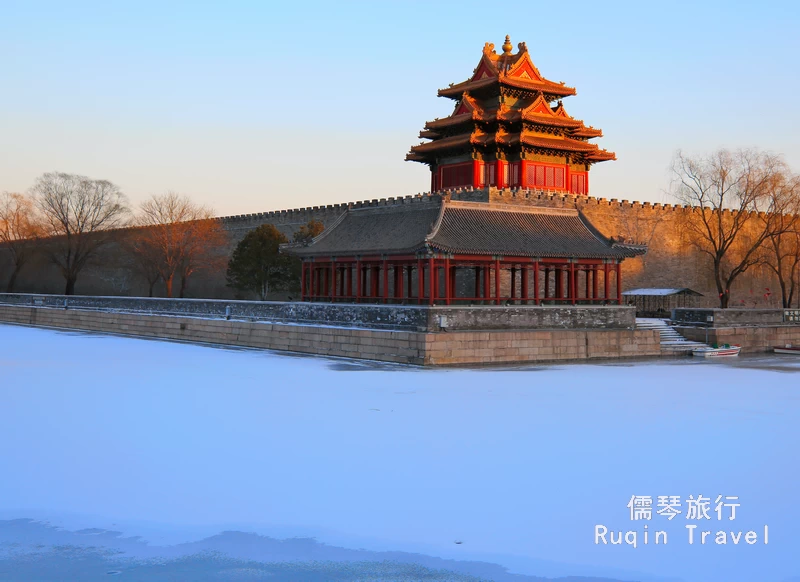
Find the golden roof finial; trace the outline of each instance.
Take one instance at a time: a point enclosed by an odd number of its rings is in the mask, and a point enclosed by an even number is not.
[[[513,45],[511,44],[510,37],[509,35],[506,35],[504,44],[503,44],[502,48],[504,52],[505,55],[510,55],[513,48]]]

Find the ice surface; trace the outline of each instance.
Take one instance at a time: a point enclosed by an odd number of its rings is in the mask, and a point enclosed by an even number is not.
[[[795,554],[800,537],[797,505],[800,361],[791,357],[742,358],[726,362],[667,361],[589,365],[523,366],[514,369],[432,370],[0,325],[0,519],[37,518],[72,531],[93,528],[143,536],[151,546],[200,541],[228,529],[276,537],[313,536],[320,542],[354,550],[415,552],[446,559],[489,561],[528,576],[586,575],[645,580],[672,578],[695,582],[780,581],[800,573]],[[769,525],[769,545],[688,546],[682,515],[671,522],[655,515],[648,528],[669,531],[668,546],[606,546],[593,544],[596,523],[614,530],[642,530],[643,522],[631,522],[626,504],[632,495],[738,495],[741,503],[736,520],[700,523],[698,529],[757,530]]]

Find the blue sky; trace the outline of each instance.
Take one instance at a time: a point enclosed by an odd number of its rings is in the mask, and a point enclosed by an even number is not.
[[[577,87],[578,95],[564,101],[569,113],[606,132],[599,144],[617,153],[618,161],[596,165],[591,174],[591,194],[611,198],[663,201],[671,156],[678,148],[699,153],[722,147],[756,147],[784,154],[794,169],[800,169],[800,114],[797,107],[800,7],[782,2],[563,3],[404,2],[17,2],[0,0],[0,69],[0,190],[23,191],[43,172],[58,170],[109,179],[119,184],[134,203],[167,189],[182,192],[227,214],[411,194],[428,189],[430,177],[426,166],[402,161],[425,121],[451,113],[452,102],[436,97],[436,89],[467,78],[478,61],[484,42],[524,41],[544,76]]]

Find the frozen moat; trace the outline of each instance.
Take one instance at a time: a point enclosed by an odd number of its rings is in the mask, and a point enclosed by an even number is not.
[[[157,580],[167,571],[192,572],[187,579],[356,580],[535,580],[539,577],[588,576],[627,580],[684,580],[688,582],[787,582],[799,575],[800,518],[797,445],[800,432],[800,358],[768,356],[717,362],[683,360],[587,365],[523,366],[510,369],[432,370],[0,325],[0,580],[50,580],[48,572],[74,568],[74,580],[108,579]],[[650,519],[631,520],[631,496],[652,498]],[[618,545],[595,543],[598,524],[612,532],[636,532]],[[707,497],[709,519],[687,519],[691,498]],[[679,497],[681,513],[669,520],[659,497]],[[666,531],[667,543],[654,544],[654,531]],[[726,531],[727,545],[713,543],[717,531]],[[687,525],[697,525],[694,543],[689,545]],[[744,536],[757,531],[758,541],[749,545]],[[700,544],[701,530],[714,532]]]

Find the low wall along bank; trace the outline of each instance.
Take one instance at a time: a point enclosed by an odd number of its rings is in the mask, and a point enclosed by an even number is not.
[[[677,324],[677,329],[681,335],[691,340],[719,345],[740,345],[743,353],[760,353],[771,352],[774,346],[800,345],[800,309],[740,309],[682,308],[673,310],[672,318]]]
[[[676,322],[707,325],[711,327],[723,327],[757,325],[769,325],[800,324],[800,309],[751,309],[729,308],[725,309],[711,308],[677,308],[672,310],[672,319]]]
[[[631,307],[589,307],[568,317],[566,312],[583,308],[477,307],[470,310],[485,313],[480,316],[459,312],[470,308],[435,308],[404,306],[297,304],[292,305],[330,311],[329,318],[306,323],[254,321],[225,318],[225,307],[237,302],[222,302],[222,317],[202,313],[178,315],[153,311],[125,312],[98,298],[68,298],[66,310],[61,298],[40,296],[15,296],[11,302],[0,296],[0,322],[184,341],[228,345],[421,365],[462,365],[655,356],[661,355],[658,331],[636,330],[626,325],[633,317]],[[335,326],[330,320],[353,308],[357,313],[372,313],[385,327],[369,329],[355,325]],[[543,324],[557,323],[562,329],[522,328],[532,322]],[[383,309],[395,309],[392,321]],[[95,307],[75,307],[82,301]],[[590,314],[598,310],[607,312],[604,316]],[[41,298],[41,305],[30,304]],[[580,328],[576,325],[596,326]]]
[[[0,304],[25,306],[75,309],[200,317],[240,319],[279,323],[326,325],[380,329],[423,331],[437,331],[443,328],[453,331],[528,329],[632,329],[635,325],[635,309],[625,306],[482,306],[478,307],[460,306],[447,307],[386,304],[372,304],[258,301],[75,296],[0,293]]]

